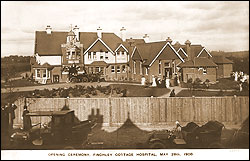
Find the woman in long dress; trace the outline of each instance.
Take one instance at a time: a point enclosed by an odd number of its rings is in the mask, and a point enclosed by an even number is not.
[[[32,128],[31,120],[30,116],[27,116],[27,115],[29,112],[26,105],[24,107],[23,116],[22,114],[23,120],[23,129],[28,131],[29,130]]]

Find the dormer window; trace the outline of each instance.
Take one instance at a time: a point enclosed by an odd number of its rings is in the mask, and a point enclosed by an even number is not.
[[[105,52],[105,59],[108,60],[108,52]]]
[[[96,52],[93,52],[93,59],[97,59],[96,54]]]
[[[91,52],[88,52],[88,59],[91,59]]]
[[[103,60],[104,58],[103,52],[100,52],[100,60]]]

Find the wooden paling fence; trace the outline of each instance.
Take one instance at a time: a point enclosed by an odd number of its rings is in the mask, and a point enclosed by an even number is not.
[[[29,111],[39,111],[44,110],[48,111],[53,110],[60,110],[64,105],[68,105],[69,108],[75,110],[75,114],[79,120],[86,120],[91,113],[92,109],[99,109],[101,115],[103,115],[103,126],[118,126],[125,122],[128,117],[128,113],[131,120],[137,125],[153,126],[157,125],[172,124],[177,120],[180,122],[190,122],[203,123],[213,119],[227,124],[241,124],[249,115],[249,97],[195,97],[191,98],[185,97],[161,98],[139,97],[125,97],[123,98],[51,98],[27,98],[26,101]],[[16,110],[16,118],[14,121],[15,124],[23,124],[21,119],[24,103],[24,98],[16,100],[15,104],[19,107]],[[39,121],[47,121],[47,118],[36,118],[32,120],[34,124]]]

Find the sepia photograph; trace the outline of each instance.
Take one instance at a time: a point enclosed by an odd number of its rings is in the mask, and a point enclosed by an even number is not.
[[[94,160],[132,160],[188,160],[193,159],[208,160],[249,160],[249,1],[114,1],[1,1],[1,159],[38,159],[50,160],[55,159],[66,160],[70,159],[83,160],[87,159]]]

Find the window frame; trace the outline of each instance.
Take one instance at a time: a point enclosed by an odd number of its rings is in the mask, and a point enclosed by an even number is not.
[[[88,52],[88,60],[91,60],[92,58],[92,53],[90,52]]]
[[[115,66],[113,64],[111,67],[111,73],[115,73]]]
[[[96,60],[97,59],[97,55],[96,52],[93,52],[93,59]]]
[[[160,76],[162,72],[161,73],[161,69],[162,71],[161,66],[161,61],[160,59],[158,67],[159,69],[158,71],[159,73]]]
[[[117,73],[121,73],[121,70],[119,69],[121,69],[119,65],[117,65]]]
[[[122,70],[121,68],[122,72],[122,73],[126,73],[126,66],[124,65],[122,65]]]

